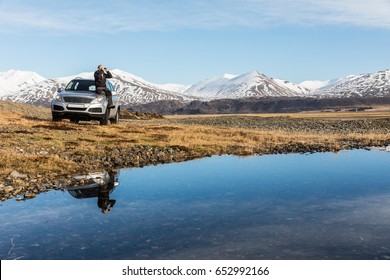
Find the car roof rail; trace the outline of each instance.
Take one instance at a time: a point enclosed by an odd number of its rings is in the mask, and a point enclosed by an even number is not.
[[[93,80],[93,78],[86,78],[80,77],[76,77],[72,80]]]

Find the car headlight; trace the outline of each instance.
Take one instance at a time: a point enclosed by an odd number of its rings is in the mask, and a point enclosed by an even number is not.
[[[54,99],[58,101],[62,101],[62,96],[58,94],[57,93],[54,97]]]
[[[91,103],[93,104],[102,103],[104,101],[105,97],[101,95],[99,96],[92,101]]]

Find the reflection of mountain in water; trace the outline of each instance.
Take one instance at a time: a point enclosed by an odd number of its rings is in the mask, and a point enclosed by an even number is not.
[[[110,174],[106,171],[102,172],[94,173],[90,173],[87,175],[77,176],[73,178],[71,186],[67,186],[65,189],[75,198],[79,199],[86,198],[98,197],[100,188],[106,185],[110,188],[109,193],[111,194],[115,187],[119,186],[118,176],[119,178],[119,171]]]

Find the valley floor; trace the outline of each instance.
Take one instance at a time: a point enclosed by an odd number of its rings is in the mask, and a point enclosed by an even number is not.
[[[4,201],[11,198],[24,199],[35,197],[38,193],[71,185],[73,176],[99,171],[184,161],[208,156],[225,154],[244,155],[255,155],[286,153],[335,152],[346,149],[386,146],[390,145],[390,111],[322,113],[241,115],[173,116],[168,116],[163,119],[141,120],[122,119],[120,124],[105,126],[101,126],[96,122],[85,122],[74,124],[67,121],[56,123],[51,121],[50,109],[0,101],[0,199]]]

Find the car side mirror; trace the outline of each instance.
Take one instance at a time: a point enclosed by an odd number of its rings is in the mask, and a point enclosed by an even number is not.
[[[65,90],[63,89],[65,88],[61,87],[57,89],[58,94],[59,93]]]

